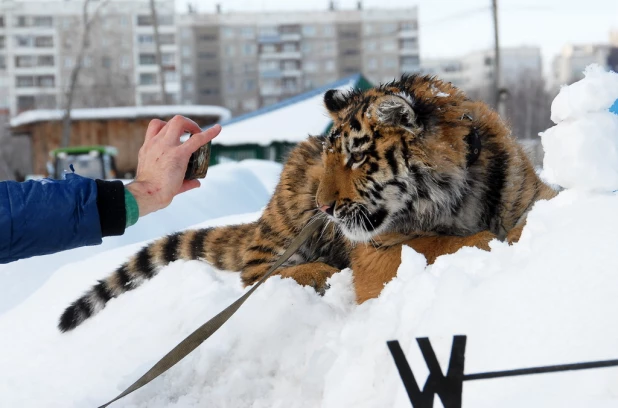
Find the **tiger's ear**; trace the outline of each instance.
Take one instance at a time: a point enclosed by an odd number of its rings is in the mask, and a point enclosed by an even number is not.
[[[375,107],[375,113],[378,121],[386,125],[401,127],[411,131],[414,128],[418,127],[416,123],[416,116],[408,100],[402,96],[396,95],[387,95],[377,100],[374,105]]]
[[[346,95],[340,90],[332,89],[327,91],[324,95],[324,103],[328,111],[332,115],[337,113],[347,106],[348,102]]]

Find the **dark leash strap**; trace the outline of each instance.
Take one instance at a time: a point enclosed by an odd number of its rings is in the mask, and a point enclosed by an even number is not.
[[[104,408],[127,395],[147,384],[171,368],[195,349],[220,328],[240,307],[257,288],[268,278],[274,273],[276,269],[291,257],[297,250],[318,228],[321,223],[315,222],[310,222],[303,229],[296,238],[292,241],[287,249],[271,267],[265,275],[249,290],[242,296],[221,312],[198,328],[155,364],[152,368],[133,384],[115,398],[98,408]]]

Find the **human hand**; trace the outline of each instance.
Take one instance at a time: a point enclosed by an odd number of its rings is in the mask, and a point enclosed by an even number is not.
[[[155,119],[150,122],[146,134],[144,143],[138,154],[138,164],[135,179],[125,187],[134,195],[138,205],[140,217],[168,206],[176,195],[201,186],[199,180],[183,180],[191,154],[218,135],[221,130],[221,125],[215,125],[204,132],[194,121],[178,115],[167,122]],[[180,143],[180,136],[187,132],[193,135],[185,143]]]

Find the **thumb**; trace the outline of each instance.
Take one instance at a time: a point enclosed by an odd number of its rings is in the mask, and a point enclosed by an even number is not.
[[[192,180],[183,180],[183,182],[179,190],[176,195],[178,195],[190,190],[197,188],[201,185],[199,181],[199,180],[194,179]]]

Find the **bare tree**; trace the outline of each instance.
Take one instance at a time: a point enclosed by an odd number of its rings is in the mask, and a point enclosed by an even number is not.
[[[69,146],[70,140],[71,118],[71,112],[75,91],[81,70],[83,66],[83,59],[90,40],[90,32],[93,23],[97,18],[101,9],[107,5],[110,0],[103,0],[91,15],[89,13],[89,6],[94,0],[84,0],[81,21],[82,29],[80,39],[81,39],[75,62],[72,69],[69,81],[69,85],[64,98],[64,109],[61,145],[63,147]]]

